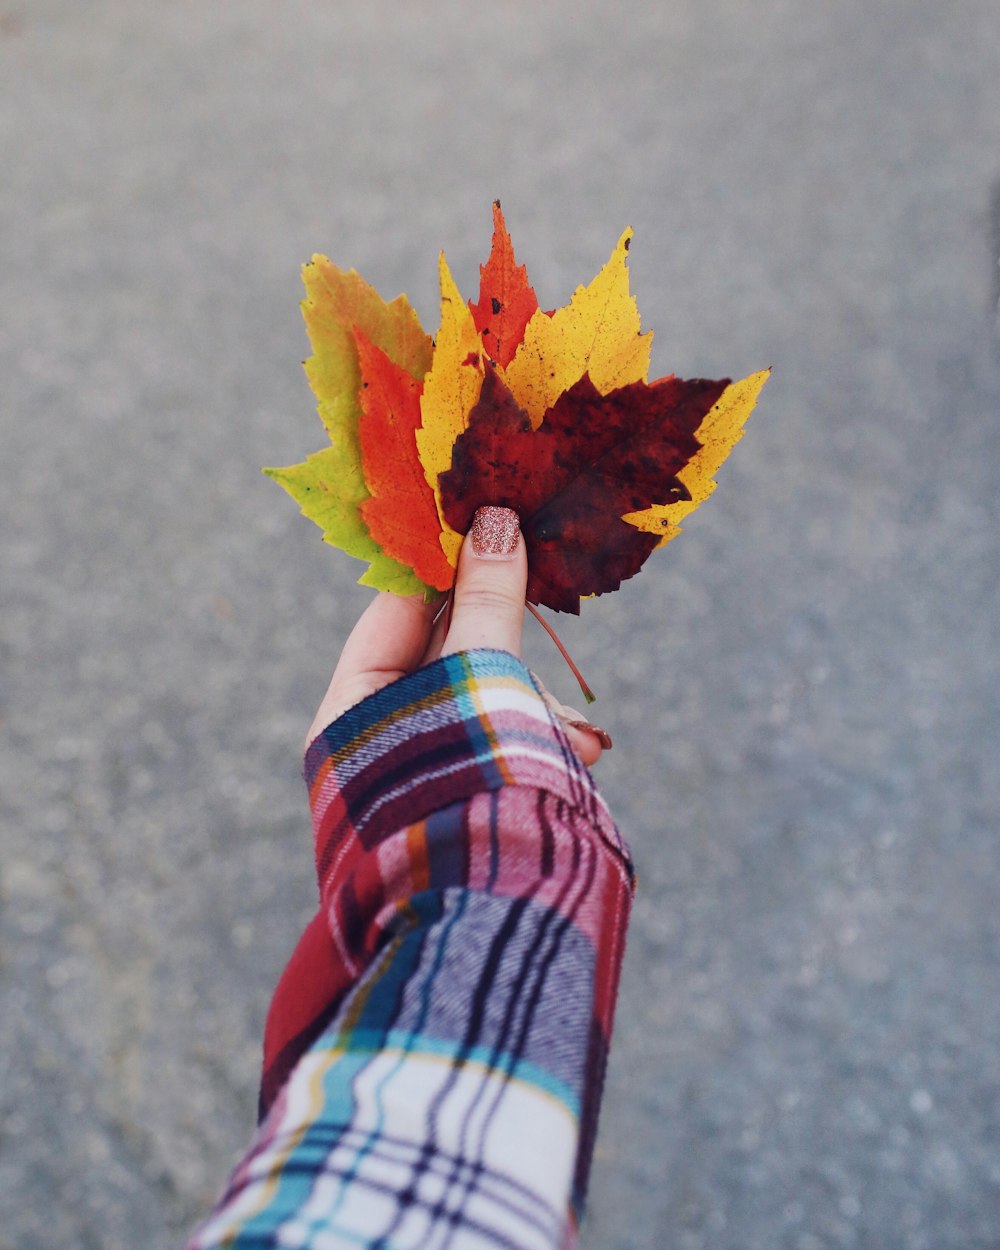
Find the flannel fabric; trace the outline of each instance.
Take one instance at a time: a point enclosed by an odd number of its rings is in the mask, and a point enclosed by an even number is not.
[[[574,1245],[590,1164],[634,878],[628,851],[592,781],[519,660],[504,651],[478,650],[448,656],[383,689],[337,719],[310,745],[305,766],[314,826],[320,905],[278,985],[266,1028],[261,1127],[215,1210],[190,1247],[377,1248],[381,1250],[551,1250]]]

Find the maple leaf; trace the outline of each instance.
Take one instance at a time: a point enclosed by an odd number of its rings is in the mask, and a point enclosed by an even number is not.
[[[322,528],[327,541],[370,563],[362,583],[403,593],[431,593],[451,586],[462,538],[477,506],[503,503],[519,512],[529,558],[528,601],[578,613],[581,596],[609,592],[637,571],[652,550],[676,536],[682,519],[715,489],[714,476],[736,441],[768,375],[767,370],[737,382],[664,378],[647,384],[652,334],[643,332],[626,265],[632,231],[624,231],[604,268],[561,309],[543,312],[523,266],[519,266],[497,201],[490,257],[480,269],[479,302],[466,304],[440,254],[441,320],[433,345],[403,295],[388,303],[353,271],[344,272],[319,255],[303,271],[307,297],[302,307],[314,353],[305,367],[332,445],[298,465],[269,471]]]
[[[307,458],[306,462],[284,468],[265,469],[299,504],[304,515],[319,524],[326,542],[370,563],[360,583],[402,594],[426,593],[429,588],[412,569],[383,550],[366,528],[360,508],[370,496],[364,476],[358,431],[361,379],[355,328],[415,378],[421,378],[431,364],[432,344],[404,295],[388,303],[354,271],[343,272],[319,254],[302,271],[307,295],[301,307],[315,355],[305,362],[305,370],[318,401],[318,412],[331,438],[331,446]]]
[[[353,270],[343,272],[323,255],[315,255],[301,272],[307,296],[300,305],[314,354],[303,366],[318,401],[318,412],[332,439],[355,429],[359,412],[358,394],[360,375],[354,339],[355,328],[416,379],[422,379],[431,366],[433,345],[405,294],[388,302]]]
[[[353,448],[341,444],[328,447],[307,457],[305,462],[283,468],[267,468],[265,473],[278,482],[299,505],[302,514],[320,527],[325,541],[353,556],[371,562],[359,582],[379,590],[387,590],[404,595],[423,594],[428,589],[412,570],[386,554],[369,534],[358,509],[369,496],[362,478],[357,472],[357,458]]]
[[[471,312],[459,293],[442,252],[439,262],[441,294],[441,322],[434,349],[433,362],[425,378],[421,400],[421,428],[415,433],[420,462],[437,501],[442,528],[441,543],[449,563],[456,566],[462,536],[447,524],[441,510],[438,480],[440,473],[450,466],[453,443],[465,427],[469,413],[478,399],[483,379],[482,343]]]
[[[486,265],[480,267],[480,297],[477,304],[470,304],[473,320],[489,359],[502,368],[508,365],[523,340],[526,326],[538,309],[538,300],[527,278],[526,267],[517,265],[499,201],[495,201],[493,207],[494,228],[491,253]]]
[[[359,432],[365,481],[371,496],[360,503],[360,512],[371,538],[403,564],[409,566],[423,582],[439,590],[448,590],[455,574],[439,542],[441,529],[434,495],[427,482],[417,456],[415,434],[420,422],[420,383],[356,330],[355,335],[362,380]]]
[[[586,373],[601,394],[633,382],[647,379],[652,333],[641,334],[639,311],[630,291],[626,259],[633,232],[626,229],[605,266],[589,285],[579,287],[568,305],[550,314],[538,310],[526,325],[523,338],[503,376],[507,384],[536,427],[556,399]]]
[[[695,432],[701,447],[678,473],[678,479],[685,488],[686,497],[655,505],[641,511],[625,514],[622,519],[639,529],[660,535],[657,546],[663,546],[681,532],[680,521],[709,497],[716,487],[714,475],[744,432],[745,423],[770,375],[770,370],[763,370],[728,386]]]
[[[440,476],[440,489],[446,519],[459,533],[467,530],[476,508],[485,503],[509,507],[519,514],[529,560],[528,601],[578,614],[581,597],[609,592],[636,573],[660,540],[660,533],[649,533],[620,519],[653,504],[690,497],[678,475],[700,449],[695,433],[729,381],[663,379],[654,383],[632,382],[603,396],[586,374],[558,398],[536,429],[496,370],[489,367],[479,402],[471,413],[466,431],[455,441],[451,468]]]

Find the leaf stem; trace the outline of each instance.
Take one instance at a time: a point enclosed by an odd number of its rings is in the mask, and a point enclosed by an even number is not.
[[[588,704],[595,702],[597,697],[592,691],[572,658],[553,629],[530,602],[526,602],[526,607],[548,634],[557,648],[575,677]]]
[[[451,625],[452,616],[454,608],[455,594],[454,582],[447,592],[447,598],[443,609],[444,621],[443,637],[447,635]]]

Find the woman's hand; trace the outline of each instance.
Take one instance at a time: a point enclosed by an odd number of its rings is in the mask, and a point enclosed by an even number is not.
[[[460,553],[452,610],[448,621],[441,600],[427,604],[421,597],[402,597],[385,591],[379,594],[362,615],[346,643],[328,689],[310,729],[307,744],[344,711],[395,680],[444,655],[475,648],[494,648],[508,651],[519,657],[527,577],[527,560],[516,514],[505,508],[489,507],[478,510]],[[546,702],[563,723],[575,749],[585,763],[591,766],[612,743],[609,736],[545,692]]]

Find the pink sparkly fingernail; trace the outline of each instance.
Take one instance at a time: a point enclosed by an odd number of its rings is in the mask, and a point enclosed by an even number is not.
[[[566,720],[566,724],[575,728],[592,733],[597,737],[603,749],[608,750],[613,749],[613,741],[611,735],[605,730],[589,722],[582,718]]]
[[[510,509],[496,506],[486,506],[478,509],[473,519],[471,534],[473,550],[478,557],[508,559],[512,557],[517,549],[520,528],[518,515]]]

